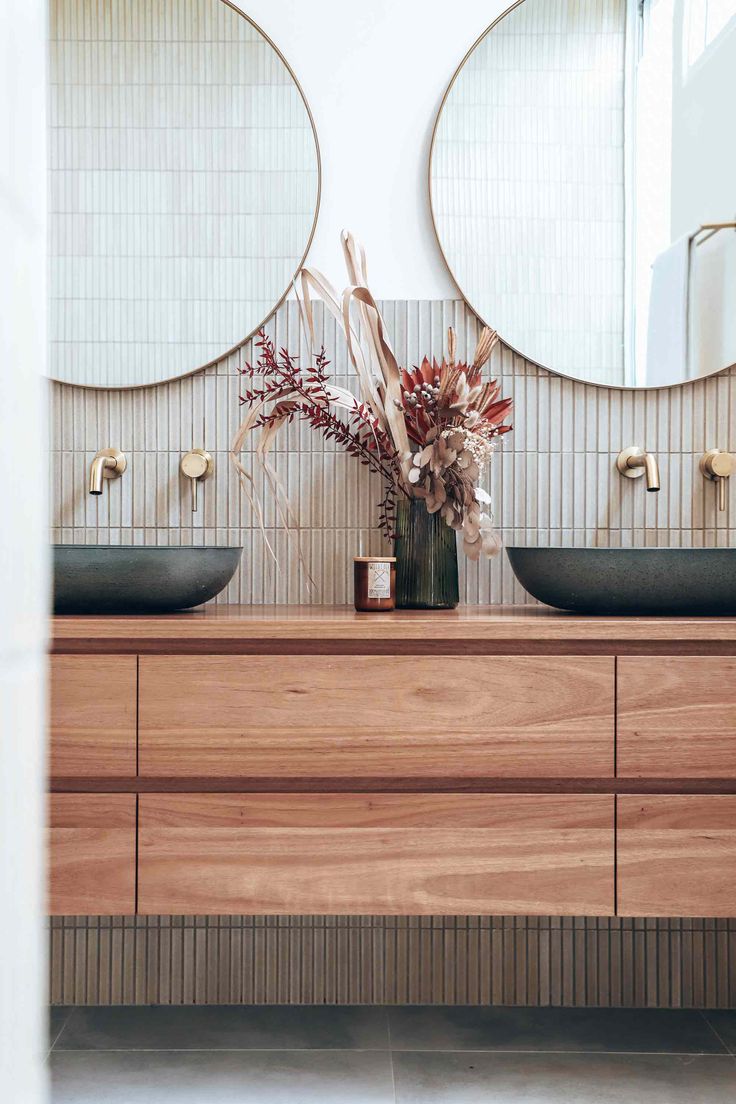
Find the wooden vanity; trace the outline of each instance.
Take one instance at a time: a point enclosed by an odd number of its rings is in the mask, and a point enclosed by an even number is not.
[[[736,917],[736,619],[586,618],[534,608],[469,608],[451,612],[358,614],[346,608],[221,606],[175,616],[57,617],[53,630],[51,725],[51,913],[59,914],[506,914]]]

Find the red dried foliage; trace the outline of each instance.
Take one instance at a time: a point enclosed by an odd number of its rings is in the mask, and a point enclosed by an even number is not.
[[[274,343],[261,330],[255,342],[259,353],[256,365],[248,364],[239,372],[250,379],[261,377],[263,382],[244,391],[240,397],[240,405],[271,404],[260,413],[254,427],[269,427],[277,423],[302,420],[328,441],[333,441],[384,480],[385,494],[378,506],[380,524],[389,539],[394,536],[396,496],[400,488],[400,460],[389,438],[365,404],[359,403],[342,418],[333,411],[334,397],[330,395],[329,363],[323,347],[307,368],[303,370],[298,358],[282,347],[277,353]]]
[[[425,445],[429,431],[434,428],[441,430],[456,426],[466,426],[470,417],[473,432],[487,438],[498,436],[513,430],[511,425],[503,424],[512,407],[512,399],[499,399],[500,385],[494,380],[482,384],[480,368],[462,363],[450,366],[444,359],[440,364],[425,357],[420,365],[410,370],[402,369],[402,407],[410,439],[420,446]]]

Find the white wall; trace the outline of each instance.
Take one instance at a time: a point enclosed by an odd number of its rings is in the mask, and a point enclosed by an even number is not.
[[[675,61],[673,74],[672,193],[672,240],[693,232],[703,222],[732,220],[736,215],[734,184],[736,180],[736,144],[733,140],[732,113],[736,87],[736,26],[731,25],[709,46],[692,67],[688,68],[681,47],[686,5],[683,0],[675,0]]]
[[[45,355],[45,0],[6,0],[0,7],[0,256],[0,450],[8,468],[3,474],[0,540],[0,868],[0,1100],[13,1104],[38,1104],[44,1097],[42,1054],[47,1032],[42,1010],[45,996],[41,949],[43,780],[43,744],[45,701],[44,647],[46,628],[45,546],[46,430],[40,377]]]
[[[371,289],[377,297],[404,299],[459,297],[441,256],[431,224],[427,182],[429,148],[432,129],[442,96],[458,64],[474,41],[508,4],[501,0],[376,0],[363,4],[347,0],[238,0],[241,6],[275,42],[293,68],[314,114],[323,159],[323,197],[318,227],[308,261],[342,287],[344,271],[338,236],[343,228],[351,229],[366,246]]]
[[[673,76],[672,179],[672,240],[694,232],[703,223],[735,220],[736,147],[732,132],[732,113],[736,90],[736,26],[732,21],[689,68],[680,48],[687,11],[685,0],[675,0],[675,60]],[[736,363],[736,316],[732,305],[736,296],[736,236],[733,230],[724,230],[691,250],[689,341],[689,373],[693,378]]]

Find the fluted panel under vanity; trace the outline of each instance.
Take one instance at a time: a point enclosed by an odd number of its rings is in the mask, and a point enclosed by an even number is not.
[[[188,917],[141,918],[69,917],[51,920],[50,995],[55,1004],[425,1004],[631,1007],[733,1007],[736,1003],[736,920],[642,920],[554,917]]]
[[[252,603],[345,603],[352,598],[351,562],[353,554],[379,552],[383,547],[375,523],[379,488],[356,462],[303,427],[291,426],[277,444],[276,463],[302,523],[302,540],[316,585],[312,591],[297,569],[296,556],[276,521],[272,500],[264,494],[265,521],[282,569],[274,572],[227,453],[240,417],[238,366],[253,356],[251,344],[209,369],[173,383],[137,390],[103,391],[52,384],[51,465],[54,540],[68,543],[243,544],[243,567],[218,601]],[[714,488],[698,472],[698,458],[707,447],[733,448],[736,441],[736,370],[673,389],[639,392],[604,389],[554,376],[501,347],[494,354],[492,370],[515,400],[514,433],[505,437],[494,462],[490,484],[496,516],[507,543],[606,546],[673,546],[734,545],[736,509],[731,495],[726,513],[717,514]],[[441,356],[448,324],[457,327],[461,352],[475,343],[478,321],[460,301],[389,301],[381,306],[400,362],[416,363],[423,354]],[[515,580],[505,559],[468,566],[461,555],[461,602],[532,602]],[[662,492],[648,496],[639,483],[622,480],[614,470],[615,455],[628,444],[639,444],[658,454],[662,477]],[[129,472],[98,499],[86,494],[87,467],[98,448],[108,445],[123,449],[129,455]],[[194,516],[178,470],[181,454],[193,446],[207,448],[216,459],[215,475],[203,488],[202,509]],[[349,384],[352,379],[344,342],[317,304],[318,331],[335,365],[337,383]],[[277,343],[296,350],[302,334],[296,302],[282,305],[266,327]]]

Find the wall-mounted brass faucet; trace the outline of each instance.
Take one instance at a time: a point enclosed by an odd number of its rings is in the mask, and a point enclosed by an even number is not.
[[[210,453],[203,449],[192,449],[183,456],[180,463],[180,472],[191,481],[191,506],[192,512],[196,512],[198,508],[198,485],[205,480],[212,474],[214,467],[214,461]]]
[[[716,483],[718,510],[725,511],[727,503],[727,481],[736,469],[736,456],[726,451],[715,448],[704,453],[700,460],[700,471],[704,477]]]
[[[646,474],[647,492],[658,492],[660,488],[660,478],[658,464],[654,455],[636,446],[632,446],[621,451],[617,457],[616,464],[617,469],[620,473],[628,478],[637,478]]]
[[[117,449],[106,448],[99,451],[94,458],[90,467],[89,480],[89,494],[94,495],[102,495],[104,479],[118,478],[126,470],[127,462],[125,455]]]

